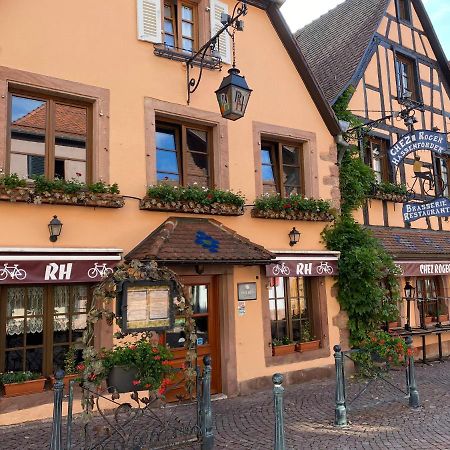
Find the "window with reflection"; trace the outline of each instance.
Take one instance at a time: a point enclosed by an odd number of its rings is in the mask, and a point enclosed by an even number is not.
[[[263,192],[269,194],[279,194],[283,197],[287,197],[293,194],[303,194],[302,184],[303,182],[301,174],[301,159],[300,148],[297,146],[271,142],[263,141],[261,147],[262,180],[263,184]]]
[[[192,54],[197,49],[198,32],[197,5],[188,1],[174,0],[164,0],[164,21],[163,25],[164,31],[164,42],[165,46],[171,49],[180,50],[183,52]]]
[[[157,179],[158,183],[163,183],[178,186],[186,186],[195,184],[205,187],[210,187],[211,183],[210,150],[210,134],[209,129],[195,126],[189,126],[182,124],[172,124],[161,122],[157,122],[156,127],[156,159]]]
[[[398,93],[399,98],[409,98],[413,100],[419,100],[419,85],[418,81],[417,72],[416,61],[405,56],[397,53],[396,58],[397,81]]]
[[[80,182],[90,182],[89,143],[88,134],[91,111],[90,106],[79,103],[70,103],[50,97],[27,96],[17,93],[10,93],[10,142],[9,173],[16,173],[22,178],[29,179],[41,175],[49,179],[76,180]]]
[[[416,277],[416,294],[419,305],[418,304],[419,308],[423,308],[423,312],[425,317],[431,317],[436,319],[439,314],[438,307],[439,297],[441,297],[440,290],[440,286],[439,282],[438,277]]]
[[[370,136],[366,144],[364,157],[365,163],[371,167],[374,171],[376,180],[378,183],[390,181],[391,175],[390,164],[388,158],[387,150],[389,147],[389,143],[384,139]]]
[[[79,348],[76,352],[77,361],[81,361],[81,345],[82,334],[86,326],[86,320],[90,299],[89,287],[85,285],[52,285],[47,286],[29,286],[5,287],[2,291],[2,298],[1,307],[5,309],[0,312],[0,325],[6,332],[5,344],[0,349],[0,371],[23,371],[27,370],[48,375],[53,374],[57,368],[64,368],[64,362],[66,354],[70,347]]]
[[[402,20],[407,22],[411,22],[411,7],[410,0],[397,0],[398,2],[398,18]]]
[[[271,322],[271,330],[272,340],[280,340],[287,338],[294,342],[298,342],[307,341],[319,335],[315,322],[313,313],[312,294],[310,279],[306,277],[276,277],[270,278],[269,293],[269,306]]]

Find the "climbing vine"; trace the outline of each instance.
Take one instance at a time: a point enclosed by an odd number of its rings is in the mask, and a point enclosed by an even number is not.
[[[401,297],[397,278],[400,274],[392,258],[372,235],[369,230],[355,221],[352,213],[362,206],[373,191],[375,176],[373,170],[362,161],[358,148],[354,144],[346,148],[340,167],[341,213],[333,225],[325,229],[321,235],[328,249],[341,252],[339,264],[339,277],[337,283],[339,303],[349,316],[350,345],[357,346],[365,340],[370,332],[377,330],[383,323],[396,320],[398,316],[398,302]],[[355,88],[349,88],[333,106],[338,119],[349,121],[352,127],[361,125],[361,121],[348,110],[348,105]]]

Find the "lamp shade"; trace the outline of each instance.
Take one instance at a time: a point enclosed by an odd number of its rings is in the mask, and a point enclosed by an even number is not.
[[[290,242],[290,246],[292,246],[298,243],[300,238],[300,233],[294,226],[293,228],[289,233]]]
[[[219,88],[216,92],[217,99],[220,107],[221,114],[224,118],[235,121],[244,116],[252,90],[248,86],[244,76],[239,75],[240,71],[234,67],[228,70],[229,75],[224,78]]]
[[[56,215],[55,215],[48,225],[50,236],[50,241],[55,242],[60,234],[61,234],[62,226],[63,225],[57,217]]]
[[[415,290],[413,286],[411,285],[409,281],[406,281],[406,283],[404,289],[405,297],[407,298],[411,298],[413,295],[414,290]]]

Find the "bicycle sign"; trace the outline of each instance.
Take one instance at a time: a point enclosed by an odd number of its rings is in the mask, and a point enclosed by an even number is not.
[[[2,281],[8,278],[9,276],[12,280],[16,279],[20,281],[25,279],[27,275],[26,271],[23,269],[19,269],[18,264],[14,264],[10,266],[9,267],[7,263],[5,263],[3,268],[1,269],[0,270],[0,281]]]
[[[316,270],[319,275],[325,274],[329,275],[333,274],[333,267],[326,262],[321,262],[319,266],[317,266]]]
[[[283,264],[277,264],[272,268],[272,272],[274,276],[278,276],[280,275],[285,276],[289,276],[290,274],[290,270],[288,266],[283,262],[281,263]]]
[[[338,274],[338,270],[337,259],[323,258],[316,258],[312,257],[310,258],[304,258],[280,260],[274,261],[273,263],[266,266],[266,275],[269,277],[283,277],[306,276],[312,277],[335,276]]]
[[[90,278],[94,279],[99,277],[103,278],[113,273],[113,269],[108,267],[106,263],[101,264],[95,263],[94,262],[94,267],[90,268],[87,273],[89,277]]]

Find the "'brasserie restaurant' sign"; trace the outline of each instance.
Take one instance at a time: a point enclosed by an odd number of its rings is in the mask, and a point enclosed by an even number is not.
[[[23,261],[0,261],[0,284],[36,284],[49,283],[54,284],[58,283],[79,282],[98,282],[113,272],[113,267],[117,264],[118,260],[100,260],[102,261],[90,260],[55,261],[47,260]]]
[[[403,218],[405,222],[411,222],[419,219],[428,217],[433,216],[443,217],[450,216],[450,200],[444,197],[440,197],[426,203],[407,203],[403,204],[402,210]]]
[[[429,150],[440,155],[444,154],[448,154],[447,135],[442,133],[426,130],[419,130],[405,134],[397,143],[390,148],[388,153],[391,164],[395,167],[401,163],[408,154],[420,150]]]

